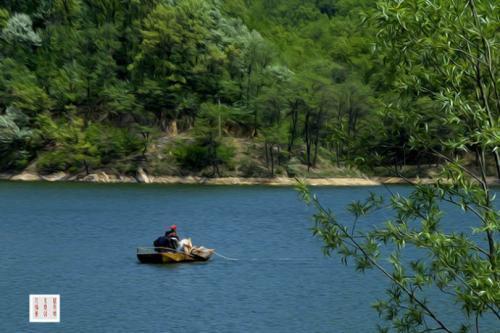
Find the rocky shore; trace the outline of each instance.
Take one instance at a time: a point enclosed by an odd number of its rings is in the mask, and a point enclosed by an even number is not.
[[[139,169],[135,176],[129,176],[109,174],[104,171],[97,172],[86,175],[72,175],[64,172],[60,172],[48,175],[43,175],[33,172],[24,171],[18,174],[0,174],[0,180],[21,181],[44,181],[53,182],[57,181],[76,182],[105,183],[133,183],[156,184],[195,184],[218,185],[259,185],[282,186],[294,186],[297,179],[285,177],[263,178],[224,177],[216,178],[212,178],[193,176],[158,176],[148,175],[143,169]],[[315,186],[374,186],[386,184],[407,184],[408,180],[396,177],[372,177],[368,178],[308,178],[304,180],[308,185]],[[428,177],[423,179],[409,179],[410,181],[418,183],[431,183],[434,181]],[[489,182],[494,185],[498,185],[498,181],[493,178]]]

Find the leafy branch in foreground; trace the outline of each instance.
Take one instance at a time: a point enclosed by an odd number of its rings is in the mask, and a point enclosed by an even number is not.
[[[412,192],[406,197],[392,192],[388,203],[381,197],[372,194],[366,201],[351,204],[349,210],[354,217],[351,223],[342,222],[300,183],[299,189],[304,200],[316,209],[314,234],[323,240],[325,254],[337,253],[344,264],[353,259],[357,270],[378,269],[389,281],[386,299],[378,301],[374,306],[380,315],[391,324],[387,328],[379,327],[379,331],[416,332],[440,331],[447,332],[480,332],[481,320],[486,317],[500,320],[500,282],[498,234],[500,230],[500,212],[495,205],[495,195],[489,187],[486,156],[492,156],[497,175],[500,176],[500,160],[498,155],[499,137],[500,102],[497,83],[499,9],[495,1],[449,0],[426,1],[422,0],[409,0],[405,1],[381,0],[369,19],[378,29],[376,50],[389,68],[388,77],[394,79],[395,102],[390,109],[393,114],[402,115],[414,124],[409,141],[411,148],[426,147],[444,161],[441,172],[431,185],[413,184]],[[423,98],[427,99],[430,110],[437,114],[439,126],[453,125],[457,131],[446,138],[445,133],[429,130],[427,118],[407,106],[416,103]],[[460,320],[447,321],[433,306],[437,302],[461,307],[463,314]],[[392,218],[384,222],[371,220],[372,229],[359,227],[361,219],[378,209],[388,209]],[[444,208],[448,211],[459,209],[466,222],[447,221],[447,227],[443,228]],[[476,155],[477,167],[471,167],[464,158],[468,152]],[[431,294],[434,298],[430,301],[425,297]]]
[[[479,318],[489,313],[499,319],[500,291],[499,270],[495,266],[499,254],[497,250],[491,254],[481,246],[488,245],[481,241],[476,242],[471,235],[455,232],[446,233],[441,229],[442,212],[438,206],[443,199],[458,203],[463,211],[468,212],[474,205],[469,203],[470,197],[481,191],[481,187],[471,184],[471,190],[457,190],[456,186],[439,183],[432,185],[416,185],[413,192],[407,197],[396,194],[391,195],[390,203],[386,203],[381,196],[373,194],[364,202],[356,202],[348,206],[354,220],[349,224],[339,222],[332,211],[322,205],[316,195],[312,195],[303,183],[299,183],[298,188],[303,200],[315,208],[313,233],[324,241],[324,253],[328,255],[335,253],[339,255],[343,263],[347,264],[350,258],[354,262],[356,270],[363,271],[373,269],[380,271],[390,282],[385,300],[380,300],[373,305],[381,317],[392,323],[389,328],[379,327],[380,331],[387,331],[391,328],[398,332],[426,332],[432,330],[447,332],[454,332],[456,323],[446,323],[432,307],[426,297],[430,292],[451,305],[454,301],[462,307],[464,315],[459,332],[469,332],[471,319],[477,323],[475,332],[479,332]],[[379,209],[391,209],[395,216],[381,225],[376,225],[369,231],[364,228],[356,228],[356,224],[364,217]],[[485,207],[475,207],[481,218],[476,232],[493,229],[497,232],[499,227],[498,211]],[[420,255],[415,259],[415,252]]]

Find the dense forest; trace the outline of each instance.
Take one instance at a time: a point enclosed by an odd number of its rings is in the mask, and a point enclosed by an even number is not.
[[[359,174],[425,176],[444,158],[462,154],[472,164],[477,163],[477,156],[441,144],[463,130],[460,124],[442,121],[442,105],[425,94],[400,94],[398,80],[403,64],[392,63],[375,45],[376,31],[367,16],[377,8],[375,0],[144,0],[53,0],[31,1],[0,1],[0,172],[17,172],[31,167],[44,174],[64,171],[76,174],[87,174],[96,170],[105,170],[119,174],[135,174],[140,167],[155,175],[252,176],[346,176]],[[426,134],[426,145],[413,145],[410,138],[421,132]],[[496,175],[494,154],[485,156],[491,177]]]

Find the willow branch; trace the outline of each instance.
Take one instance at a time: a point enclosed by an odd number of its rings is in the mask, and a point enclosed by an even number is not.
[[[344,235],[344,236],[348,238],[363,255],[368,261],[401,289],[425,311],[425,313],[437,323],[441,329],[449,333],[453,333],[436,315],[432,310],[415,296],[408,288],[398,281],[390,274],[383,267],[377,263],[377,261],[368,254],[364,249],[349,233],[345,231],[343,227],[336,222],[333,224],[337,225]],[[313,199],[316,206],[321,212],[330,216],[330,215],[326,209],[324,209],[317,199]]]

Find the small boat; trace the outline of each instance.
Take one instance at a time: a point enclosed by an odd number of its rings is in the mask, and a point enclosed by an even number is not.
[[[211,256],[214,252],[214,250],[201,247],[202,248],[192,248],[189,253],[177,251],[172,249],[167,248],[149,247],[137,247],[137,256],[138,260],[142,263],[165,264],[188,262],[207,261]]]

